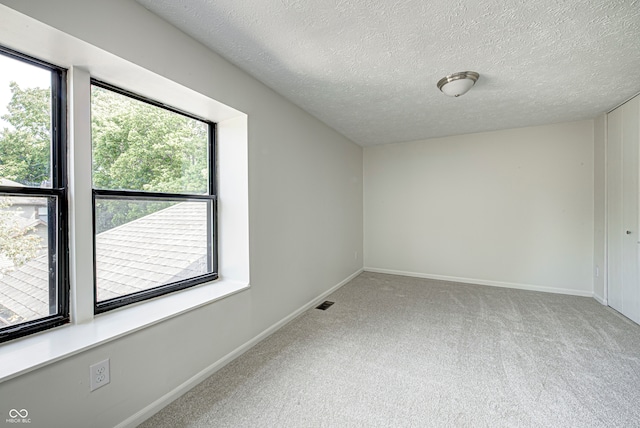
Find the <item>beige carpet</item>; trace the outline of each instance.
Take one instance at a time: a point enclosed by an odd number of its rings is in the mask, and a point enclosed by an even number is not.
[[[145,422],[142,427],[525,427],[640,427],[640,327],[594,299],[368,273],[362,274],[328,298],[336,303],[326,311],[311,309]]]

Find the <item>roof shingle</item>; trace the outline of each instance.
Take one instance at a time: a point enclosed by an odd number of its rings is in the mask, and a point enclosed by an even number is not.
[[[98,302],[207,273],[207,202],[182,202],[96,235],[97,283]],[[48,267],[47,256],[43,255],[29,261],[15,271],[0,277],[0,323],[13,324],[40,318],[49,314],[48,291]]]

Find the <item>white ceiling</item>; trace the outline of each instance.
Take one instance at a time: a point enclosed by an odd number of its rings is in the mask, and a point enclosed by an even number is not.
[[[640,91],[640,2],[635,0],[410,0],[135,0],[209,47],[338,131],[363,146],[417,140],[442,136],[592,118],[614,107]],[[443,75],[466,70],[480,72],[480,79],[470,92],[459,98],[450,98],[439,92],[435,84]]]

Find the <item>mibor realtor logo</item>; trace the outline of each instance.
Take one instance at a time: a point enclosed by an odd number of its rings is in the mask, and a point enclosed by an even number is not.
[[[25,409],[18,409],[12,408],[7,415],[10,417],[5,420],[6,423],[17,424],[24,424],[22,423],[31,424],[31,418],[29,418],[29,412]]]

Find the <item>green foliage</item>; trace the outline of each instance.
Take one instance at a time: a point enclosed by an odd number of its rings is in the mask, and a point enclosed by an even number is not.
[[[92,112],[93,179],[94,187],[101,189],[147,191],[177,193],[202,194],[207,192],[208,180],[207,135],[208,127],[203,123],[155,106],[150,105],[99,87],[93,86],[92,91]],[[0,178],[7,178],[29,186],[38,186],[50,176],[51,93],[49,89],[35,88],[22,89],[14,81],[10,85],[12,97],[8,107],[8,113],[1,118],[11,125],[0,131]],[[101,209],[97,210],[96,229],[99,233],[156,211],[168,204],[158,202],[154,203],[102,201]]]
[[[208,183],[207,126],[201,122],[124,96],[102,88],[93,86],[92,94],[93,181],[96,188],[109,189],[201,194],[206,193]],[[96,229],[98,233],[165,208],[169,204],[161,202],[123,201],[102,200],[96,208]]]
[[[9,179],[29,186],[40,186],[41,183],[50,179],[50,159],[51,97],[49,89],[35,88],[22,89],[14,82],[10,82],[10,88],[12,97],[7,107],[8,112],[1,118],[11,126],[0,130],[0,177]]]
[[[186,117],[124,96],[98,87],[93,87],[92,98],[93,179],[96,188],[201,194],[207,192],[207,127],[202,123]]]
[[[105,231],[166,208],[174,204],[174,202],[116,200],[97,199],[95,211],[96,233],[101,233]]]
[[[2,197],[0,200],[0,254],[10,260],[14,266],[6,270],[10,270],[19,267],[36,256],[40,247],[40,238],[32,232],[35,231],[33,227],[23,227],[18,220],[20,215],[7,209],[12,205],[10,198]],[[0,270],[0,275],[7,272]]]

